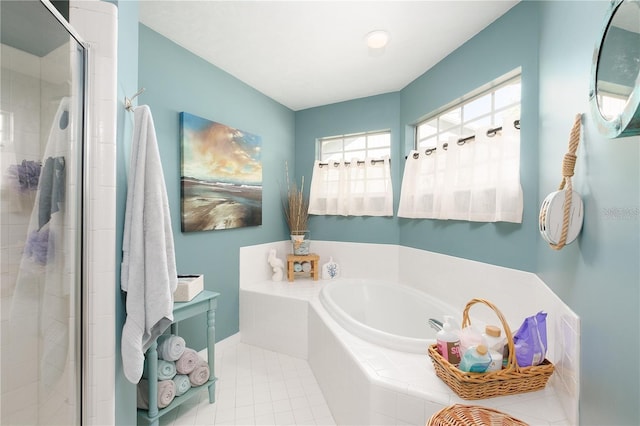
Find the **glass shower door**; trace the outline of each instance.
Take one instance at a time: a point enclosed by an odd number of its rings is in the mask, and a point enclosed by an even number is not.
[[[82,296],[81,292],[82,262],[82,188],[84,92],[84,48],[69,32],[57,13],[50,10],[51,5],[35,1],[4,1],[0,2],[1,25],[0,64],[0,198],[1,342],[0,350],[1,386],[0,425],[68,425],[81,423]]]

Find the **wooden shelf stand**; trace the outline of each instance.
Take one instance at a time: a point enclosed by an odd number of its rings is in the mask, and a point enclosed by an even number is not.
[[[317,281],[319,277],[319,255],[315,254],[301,255],[287,254],[287,278],[290,283],[294,280],[296,274],[308,274],[305,272],[294,272],[294,264],[297,263],[309,262],[311,266],[309,273],[308,271],[309,276],[313,278],[314,281]]]
[[[219,293],[204,290],[190,301],[186,302],[175,302],[173,311],[174,319],[170,329],[172,334],[179,335],[178,326],[179,322],[186,319],[203,313],[207,313],[207,360],[210,371],[210,377],[207,383],[189,390],[181,396],[177,396],[167,407],[159,409],[157,402],[157,366],[158,362],[157,341],[153,343],[147,351],[146,356],[149,386],[149,410],[138,409],[138,423],[158,426],[161,417],[197,395],[204,389],[208,389],[210,403],[215,403],[215,386],[217,379],[215,375],[215,315]]]

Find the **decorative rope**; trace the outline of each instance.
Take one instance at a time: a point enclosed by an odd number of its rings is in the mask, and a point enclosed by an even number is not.
[[[569,227],[569,221],[572,199],[572,182],[571,178],[574,174],[574,170],[577,158],[576,153],[579,144],[582,114],[577,114],[574,121],[572,129],[570,133],[568,151],[564,156],[562,166],[562,170],[563,178],[559,186],[559,190],[565,189],[565,199],[563,215],[563,222],[560,239],[557,244],[549,244],[553,249],[560,250],[565,246]]]

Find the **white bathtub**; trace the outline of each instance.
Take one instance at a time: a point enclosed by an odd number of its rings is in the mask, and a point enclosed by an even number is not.
[[[445,315],[453,315],[456,319],[460,315],[450,306],[422,292],[403,285],[379,281],[357,279],[343,280],[327,283],[320,292],[320,301],[329,314],[344,328],[354,335],[375,344],[399,351],[424,354],[430,344],[434,343],[436,331],[428,325],[428,319],[433,318],[442,321]]]

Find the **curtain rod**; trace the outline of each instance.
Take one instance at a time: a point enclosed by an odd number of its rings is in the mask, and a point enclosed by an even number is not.
[[[370,160],[372,165],[376,164],[377,163],[381,163],[385,161],[384,159],[374,159]],[[366,161],[362,160],[357,160],[357,165],[365,164]],[[330,164],[328,163],[318,163],[319,167],[327,166]],[[340,163],[341,162],[336,161],[333,163],[334,167],[338,167]],[[350,162],[344,162],[345,165],[349,165],[352,163]],[[391,161],[389,158],[389,162]]]
[[[500,131],[503,129],[502,126],[494,128],[491,128],[487,130],[486,134],[488,137],[492,137],[496,135]],[[467,137],[458,139],[456,143],[460,146],[475,139],[475,134]],[[435,147],[431,148],[425,150],[425,154],[429,155],[438,149]],[[520,120],[518,119],[513,122],[514,128],[520,130]],[[444,143],[442,146],[445,151],[448,147],[448,143]],[[419,153],[414,153],[412,158],[418,158]]]

